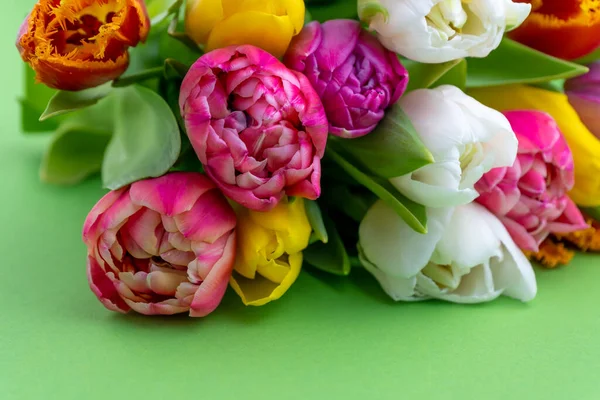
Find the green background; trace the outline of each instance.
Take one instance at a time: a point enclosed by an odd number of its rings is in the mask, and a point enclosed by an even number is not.
[[[285,297],[263,308],[245,308],[231,291],[215,314],[201,320],[117,315],[105,310],[88,289],[85,274],[85,249],[80,239],[81,225],[88,211],[103,193],[97,178],[73,189],[39,184],[38,168],[47,137],[20,135],[17,98],[22,90],[21,64],[13,43],[17,28],[34,1],[9,0],[2,5],[0,30],[2,39],[0,161],[0,309],[0,399],[166,399],[171,398],[308,399],[312,398],[349,399],[600,399],[600,317],[600,256],[579,256],[571,266],[553,271],[538,271],[539,295],[530,305],[504,298],[487,305],[465,306],[441,303],[395,304],[386,298],[369,276],[359,269],[346,281],[306,270]]]

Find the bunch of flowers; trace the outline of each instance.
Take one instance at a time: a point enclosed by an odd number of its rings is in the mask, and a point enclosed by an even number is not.
[[[229,285],[246,305],[261,306],[280,298],[290,289],[305,266],[346,277],[355,268],[366,268],[395,301],[437,299],[462,303],[486,302],[503,295],[524,301],[533,300],[537,290],[532,260],[550,268],[570,262],[575,250],[600,251],[597,217],[600,204],[600,68],[595,51],[600,45],[600,7],[595,0],[340,0],[326,4],[299,0],[227,1],[169,0],[39,0],[18,31],[17,48],[26,65],[26,92],[22,102],[24,131],[54,132],[40,170],[44,182],[73,185],[100,171],[107,194],[93,207],[84,224],[83,239],[87,248],[87,273],[91,289],[106,308],[125,313],[131,310],[147,315],[184,313],[201,318],[217,309]]]

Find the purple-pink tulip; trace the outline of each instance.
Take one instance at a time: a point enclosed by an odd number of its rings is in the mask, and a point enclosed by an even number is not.
[[[107,309],[124,313],[132,309],[146,315],[186,313],[194,317],[202,317],[212,312],[220,303],[227,287],[235,258],[236,238],[235,234],[236,216],[226,199],[209,179],[201,174],[180,172],[134,183],[128,187],[110,192],[95,205],[85,222],[82,236],[88,249],[88,277],[91,289]]]
[[[581,120],[596,137],[600,138],[600,60],[589,65],[589,72],[581,76],[566,81],[565,86],[565,91],[568,96],[569,102],[577,112]]]
[[[193,65],[184,80],[180,91],[180,107],[191,143],[206,172],[228,197],[248,208],[260,211],[271,210],[286,195],[316,199],[320,194],[321,163],[327,140],[327,121],[322,103],[308,80],[303,74],[290,70],[272,55],[254,46],[244,45],[215,50],[204,55]]]
[[[537,252],[542,241],[551,233],[562,234],[585,229],[587,225],[581,213],[567,194],[574,186],[574,166],[571,152],[555,121],[546,113],[535,111],[512,111],[503,113],[510,122],[519,142],[517,158],[512,167],[496,168],[485,174],[475,187],[480,194],[476,201],[485,206],[501,220],[516,243],[522,250]]]
[[[306,75],[317,91],[323,102],[329,122],[329,130],[332,135],[348,138],[359,137],[370,133],[382,119],[387,108],[398,100],[408,85],[408,72],[401,64],[396,54],[384,48],[374,36],[362,28],[357,20],[332,20],[321,24],[316,21],[309,23],[293,40],[284,58],[285,65]]]

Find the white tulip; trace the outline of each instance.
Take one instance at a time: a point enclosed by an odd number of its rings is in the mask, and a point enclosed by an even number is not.
[[[378,201],[367,213],[359,228],[359,239],[360,259],[367,270],[373,274],[387,293],[396,301],[414,301],[434,298],[459,303],[477,303],[490,301],[502,295],[529,302],[535,297],[537,290],[534,272],[530,263],[513,241],[501,222],[484,207],[474,203],[450,209],[428,209],[429,232],[425,235],[416,234],[385,202]]]
[[[472,202],[479,195],[474,188],[475,183],[487,172],[494,168],[512,166],[516,159],[518,142],[509,122],[503,114],[485,106],[453,86],[441,86],[435,89],[422,89],[413,91],[403,96],[399,101],[399,105],[409,118],[422,141],[432,154],[435,162],[406,175],[389,180],[399,191],[412,200],[428,207],[451,207]]]
[[[413,60],[426,63],[440,63],[467,57],[485,57],[498,46],[505,32],[520,25],[530,13],[531,5],[524,3],[514,3],[510,0],[358,0],[359,17],[368,24],[370,29],[376,31],[381,42],[387,48]]]

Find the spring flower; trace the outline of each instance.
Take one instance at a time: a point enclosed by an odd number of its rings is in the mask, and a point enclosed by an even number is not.
[[[274,207],[286,195],[315,199],[320,195],[321,159],[324,153],[327,137],[327,121],[321,101],[305,76],[300,73],[288,70],[281,62],[267,52],[250,45],[215,50],[202,56],[191,68],[183,82],[180,94],[181,113],[185,121],[189,138],[207,173],[227,196],[244,206],[253,210],[266,211]]]
[[[290,202],[284,200],[269,212],[263,213],[240,208],[238,212],[237,241],[238,240],[236,261],[230,283],[245,305],[260,306],[279,298],[289,289],[299,275],[303,259],[302,252],[308,245],[312,229],[307,218],[303,199],[297,198]]]
[[[414,301],[434,298],[459,303],[477,303],[490,301],[501,295],[512,297],[524,301],[530,301],[535,297],[537,289],[534,273],[530,263],[515,244],[500,221],[486,209],[475,203],[456,207],[450,215],[446,213],[439,214],[437,209],[428,209],[429,232],[425,235],[416,234],[386,203],[378,201],[367,213],[359,228],[359,246],[361,262],[369,272],[373,274],[390,297],[397,301]]]
[[[202,317],[212,312],[219,304],[226,290],[234,263],[236,242],[234,229],[236,224],[235,213],[226,200],[209,179],[202,175],[194,173],[173,173],[161,177],[137,182],[128,187],[108,193],[92,210],[86,220],[83,231],[83,237],[88,249],[88,277],[91,288],[98,298],[108,309],[124,313],[132,309],[144,315],[187,313],[194,317]]]
[[[150,23],[144,2],[139,0],[39,0],[23,24],[18,34],[17,47],[23,60],[31,65],[35,72],[37,81],[45,84],[50,87],[63,90],[81,90],[97,86],[115,79],[125,72],[129,63],[128,48],[146,40],[150,27]]]
[[[261,48],[280,58],[287,49],[293,36],[297,35],[303,28],[305,17],[305,6],[303,0],[239,0],[235,1],[221,0],[188,0],[185,19],[185,29],[187,34],[199,44],[205,45],[205,50],[210,51],[232,45],[250,44]]]
[[[471,202],[479,195],[473,187],[484,174],[493,168],[511,166],[515,160],[517,149],[517,141],[508,121],[502,114],[479,103],[455,87],[446,85],[433,89],[421,89],[413,91],[403,96],[398,103],[412,122],[417,133],[436,161],[409,174],[391,179],[391,183],[402,193],[413,201],[429,207],[450,207]]]
[[[521,3],[530,3],[533,7],[530,15],[524,23],[517,29],[510,33],[511,38],[532,48],[557,57],[570,60],[584,56],[593,51],[600,45],[600,5],[597,0],[514,0]]]
[[[375,31],[383,45],[389,49],[413,60],[426,63],[440,63],[467,57],[485,57],[498,46],[505,31],[515,28],[523,22],[531,9],[531,5],[515,3],[510,0],[358,0],[359,16],[363,22],[367,23],[370,29]]]
[[[500,219],[518,246],[525,251],[539,252],[539,246],[551,233],[564,234],[586,229],[588,226],[577,207],[566,194],[574,186],[574,170],[572,154],[556,123],[548,114],[536,111],[512,111],[505,114],[517,136],[519,143],[517,159],[511,167],[497,168],[490,171],[476,184],[475,188],[480,194],[476,201],[485,206]]]
[[[568,196],[579,206],[592,207],[600,206],[600,141],[586,127],[570,104],[566,95],[533,87],[516,85],[474,89],[468,93],[483,103],[500,111],[517,110],[539,110],[547,113],[554,119],[565,138],[573,156],[575,171],[575,184]]]
[[[396,54],[387,50],[371,35],[361,28],[359,21],[345,20],[332,20],[321,24],[316,21],[309,23],[299,35],[295,37],[284,59],[285,64],[292,69],[304,73],[312,84],[323,101],[329,123],[329,132],[334,135],[350,138],[362,136],[371,132],[383,117],[387,107],[396,102],[405,90],[408,82],[408,73],[399,61]]]
[[[589,65],[589,71],[587,74],[565,81],[565,91],[568,96],[569,103],[573,106],[579,115],[580,119],[595,136],[600,139],[600,60]]]

